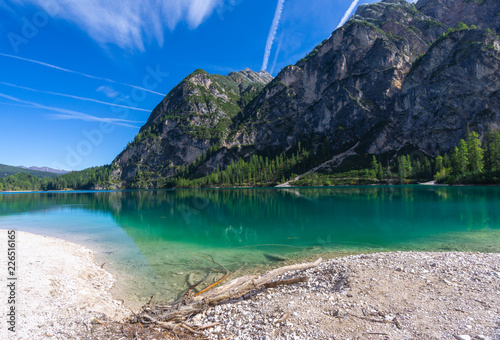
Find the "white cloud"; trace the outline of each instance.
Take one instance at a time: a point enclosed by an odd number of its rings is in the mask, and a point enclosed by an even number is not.
[[[219,0],[193,0],[189,1],[183,1],[189,5],[188,14],[187,16],[188,22],[191,28],[195,28],[199,26],[212,12],[215,7],[219,2]]]
[[[345,13],[337,27],[338,28],[344,25],[347,21],[356,7],[359,1],[360,0],[354,0],[351,4],[348,9]]]
[[[154,37],[161,47],[164,40],[164,27],[173,30],[180,21],[186,21],[190,28],[194,29],[210,16],[217,5],[221,5],[225,0],[120,0],[17,0],[11,0],[19,5],[35,5],[43,9],[51,16],[73,22],[88,34],[92,38],[100,44],[114,44],[122,48],[144,50],[144,39]]]
[[[105,94],[107,97],[112,99],[117,97],[120,93],[109,86],[106,86],[102,85],[96,89],[97,92],[101,92]]]
[[[273,20],[266,44],[265,52],[264,57],[263,64],[261,69],[266,70],[268,66],[269,59],[272,47],[277,31],[282,14],[285,0],[278,0],[278,2]]]

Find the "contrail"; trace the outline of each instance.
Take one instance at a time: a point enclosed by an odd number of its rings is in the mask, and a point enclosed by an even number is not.
[[[35,60],[21,57],[2,53],[0,53],[0,56],[16,59],[37,64],[58,70],[65,72],[76,74],[87,78],[99,80],[117,84],[141,90],[163,96],[167,95],[157,92],[141,87],[121,82],[106,78],[91,75],[72,70],[64,68],[50,64]]]
[[[8,103],[4,102],[0,102],[0,105],[4,105],[15,106],[21,107],[36,108],[35,106],[31,105],[22,104]]]
[[[360,0],[354,0],[349,7],[342,18],[336,29],[337,29],[345,24],[346,20],[347,21],[357,5],[359,1]]]
[[[92,121],[109,123],[123,126],[136,128],[138,127],[127,123],[143,123],[141,122],[128,120],[116,118],[102,118],[79,112],[60,108],[47,106],[32,102],[19,99],[15,97],[0,93],[0,97],[1,97],[36,108],[44,109],[60,113],[52,116],[61,119],[79,119],[85,121]]]
[[[34,89],[32,88],[21,86],[16,85],[4,82],[0,82],[0,84],[29,91],[48,94],[65,97],[70,98],[102,104],[116,107],[120,107],[139,111],[150,112],[150,110],[149,110],[117,104],[106,102],[101,101],[90,98],[81,97],[72,95],[65,94],[54,92]]]
[[[278,2],[275,13],[271,28],[269,32],[265,50],[264,58],[261,70],[266,70],[268,66],[269,59],[272,47],[277,31],[279,23],[280,22],[283,9],[285,0],[278,0]]]
[[[283,38],[283,34],[282,34],[278,43],[278,44],[275,55],[272,66],[271,67],[270,73],[271,75],[275,72],[274,71],[279,54],[281,49]]]

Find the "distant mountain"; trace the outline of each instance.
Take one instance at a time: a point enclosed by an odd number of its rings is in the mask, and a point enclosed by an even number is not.
[[[201,177],[233,164],[256,157],[251,174],[283,168],[283,158],[267,163],[283,152],[288,157],[300,157],[301,148],[307,150],[307,161],[292,169],[296,175],[310,171],[328,173],[343,170],[366,168],[372,154],[387,164],[394,162],[397,156],[415,152],[431,157],[451,151],[466,134],[467,126],[483,136],[489,127],[500,130],[500,0],[421,0],[414,4],[401,0],[385,0],[359,6],[354,16],[343,26],[337,29],[308,55],[293,65],[284,68],[274,79],[267,73],[248,70],[232,73],[227,76],[215,75],[199,70],[188,76],[159,103],[132,143],[114,160],[112,181],[122,187],[160,187],[170,178],[177,176]]]
[[[30,167],[20,166],[20,168],[32,170],[44,172],[47,172],[59,174],[64,174],[68,173],[68,171],[55,169],[47,167],[40,167],[32,166]]]
[[[13,175],[20,173],[28,173],[32,175],[40,178],[47,177],[53,178],[58,176],[60,175],[59,173],[40,171],[19,167],[0,164],[0,178],[1,178]]]

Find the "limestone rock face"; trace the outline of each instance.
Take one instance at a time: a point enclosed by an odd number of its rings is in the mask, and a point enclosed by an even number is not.
[[[328,137],[334,149],[342,149],[374,134],[379,126],[385,125],[390,115],[388,109],[392,104],[416,58],[427,51],[429,45],[447,29],[445,25],[434,22],[405,1],[387,1],[360,6],[354,17],[345,25],[338,29],[309,55],[294,66],[287,67],[269,84],[246,111],[248,117],[244,123],[255,130],[255,139],[259,150],[272,146],[281,147],[289,147],[301,139]]]
[[[166,96],[162,101],[152,112],[147,122],[141,129],[135,139],[113,162],[116,169],[113,174],[115,179],[121,179],[127,187],[141,171],[158,174],[163,177],[171,177],[180,166],[187,165],[195,161],[203,154],[209,151],[210,147],[215,145],[222,146],[231,130],[232,120],[238,115],[249,101],[272,79],[271,75],[264,71],[256,72],[247,69],[240,72],[232,72],[227,76],[211,75],[202,70],[198,70],[187,77]],[[231,157],[224,151],[220,166],[224,166]],[[213,162],[205,166],[204,173],[213,172],[217,164],[210,166]]]
[[[500,47],[498,37],[492,34],[486,34],[479,30],[465,30],[452,33],[434,43],[426,54],[415,65],[404,81],[401,90],[390,109],[391,115],[390,120],[383,132],[383,136],[391,136],[385,143],[372,145],[369,151],[384,152],[409,142],[426,153],[434,154],[438,151],[448,151],[464,137],[465,128],[468,123],[471,129],[482,133],[486,132],[489,124],[495,129],[500,129]]]
[[[314,152],[326,144],[335,157],[347,151],[359,154],[386,154],[392,157],[402,150],[419,150],[429,155],[448,151],[464,136],[467,124],[480,133],[486,130],[488,124],[500,129],[500,40],[500,0],[421,0],[415,4],[400,0],[384,0],[359,6],[354,16],[342,27],[336,30],[303,59],[283,69],[274,79],[265,71],[255,72],[248,69],[225,76],[211,75],[198,69],[171,91],[155,109],[135,140],[114,161],[116,178],[121,179],[126,186],[143,170],[169,177],[193,162],[196,174],[200,176],[226,166],[232,161],[255,154],[274,154],[291,149],[300,142]],[[462,22],[469,26],[457,25]]]
[[[498,35],[500,32],[500,2],[496,0],[421,0],[416,4],[416,8],[423,13],[449,26],[456,26],[460,21],[468,25],[476,25],[478,28],[485,29],[489,28],[496,31]]]

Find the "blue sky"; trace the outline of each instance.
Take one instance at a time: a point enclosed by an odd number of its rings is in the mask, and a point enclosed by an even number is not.
[[[373,0],[271,0],[84,0],[5,0],[0,2],[0,133],[0,163],[12,165],[46,166],[68,170],[80,170],[88,167],[109,164],[128,142],[132,140],[153,109],[170,90],[195,69],[201,68],[211,73],[225,74],[249,67],[257,72],[266,64],[266,69],[274,76],[285,66],[293,64],[334,31],[350,8]]]

